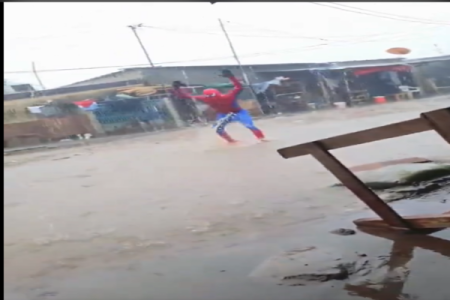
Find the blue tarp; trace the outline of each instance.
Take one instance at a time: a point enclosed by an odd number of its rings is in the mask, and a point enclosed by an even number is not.
[[[252,84],[252,88],[253,88],[256,94],[263,93],[272,85],[281,85],[281,81],[284,79],[281,77],[279,77],[272,80],[260,83],[258,83]]]

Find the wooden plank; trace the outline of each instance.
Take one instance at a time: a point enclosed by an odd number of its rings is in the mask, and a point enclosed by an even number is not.
[[[424,113],[421,114],[421,118],[422,118],[428,122],[431,128],[435,130],[446,142],[450,144],[450,108],[445,108],[447,109],[442,109]]]
[[[354,194],[369,207],[388,224],[392,226],[408,229],[411,229],[408,223],[403,220],[390,206],[383,201],[357,177],[337,159],[322,146],[319,142],[316,142],[311,144],[312,155]]]
[[[402,217],[414,228],[421,229],[433,229],[450,228],[450,214],[432,214],[430,215],[418,215]],[[390,228],[390,224],[378,218],[362,218],[354,221],[355,225],[363,227],[379,228],[383,228],[387,229]]]
[[[375,128],[337,136],[315,141],[321,143],[327,150],[331,150],[351,146],[392,138],[418,133],[427,131],[432,129],[428,123],[421,118],[420,118],[410,120],[387,125]],[[310,154],[312,143],[306,143],[279,149],[277,151],[282,157],[286,159]]]

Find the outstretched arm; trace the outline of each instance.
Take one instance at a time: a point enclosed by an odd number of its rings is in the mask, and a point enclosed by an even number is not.
[[[231,71],[227,70],[223,70],[222,72],[222,76],[225,77],[226,77],[233,83],[234,87],[234,88],[225,94],[226,96],[236,98],[240,92],[242,92],[243,88],[242,84],[240,82],[234,75]]]
[[[192,99],[198,101],[205,102],[205,101],[207,97],[202,95],[193,95],[188,91],[186,89],[182,89],[182,87],[186,87],[187,86],[179,81],[174,81],[172,85],[173,87],[173,92],[176,97],[184,99]]]

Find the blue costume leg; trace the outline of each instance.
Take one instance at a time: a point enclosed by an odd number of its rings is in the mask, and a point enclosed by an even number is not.
[[[247,128],[251,130],[254,135],[259,139],[264,139],[264,135],[263,132],[254,125],[253,120],[250,114],[245,110],[241,110],[240,112],[236,113],[236,121],[240,122],[243,125]]]
[[[219,113],[218,115],[217,113],[217,121],[214,127],[216,131],[217,134],[228,142],[235,142],[235,140],[233,139],[226,133],[225,128],[229,123],[236,121],[236,119],[237,115],[235,113],[223,114]]]

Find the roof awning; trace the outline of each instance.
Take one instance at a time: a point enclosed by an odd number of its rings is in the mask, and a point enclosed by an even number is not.
[[[353,71],[354,74],[358,76],[381,72],[390,72],[388,71],[397,72],[407,72],[411,70],[411,66],[401,65],[399,66],[391,66],[375,67],[358,69]]]

